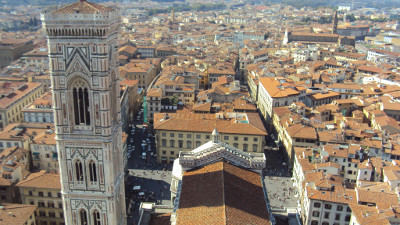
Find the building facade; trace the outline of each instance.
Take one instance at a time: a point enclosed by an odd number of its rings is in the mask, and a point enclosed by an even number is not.
[[[262,124],[261,120],[256,113],[232,113],[228,115],[216,114],[199,115],[194,115],[190,118],[186,118],[182,115],[170,113],[169,114],[159,113],[154,115],[154,128],[156,135],[158,163],[172,163],[179,156],[179,152],[187,152],[202,145],[210,140],[210,134],[215,128],[219,130],[220,134],[220,140],[228,144],[245,152],[258,153],[264,153],[266,131]]]
[[[56,173],[46,173],[44,170],[39,172],[30,174],[25,180],[23,180],[17,184],[20,190],[21,200],[23,204],[29,205],[33,205],[37,206],[36,213],[36,225],[64,225],[64,215],[61,195],[60,190],[61,190],[59,181],[60,179],[60,175]]]
[[[0,96],[0,130],[7,126],[8,124],[22,122],[23,120],[23,115],[21,109],[26,106],[30,104],[44,92],[44,85],[39,83],[19,82],[0,82],[0,89],[2,90],[2,94]]]
[[[77,224],[81,225],[92,224],[98,225],[109,224],[117,225],[126,224],[123,153],[120,108],[120,92],[118,64],[118,35],[120,27],[120,14],[114,9],[82,0],[42,15],[43,26],[48,38],[50,69],[51,73],[56,135],[59,161],[63,207],[67,225]]]

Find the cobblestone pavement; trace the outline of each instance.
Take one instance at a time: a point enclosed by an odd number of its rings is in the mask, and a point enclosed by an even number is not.
[[[297,207],[297,199],[295,191],[291,177],[288,172],[286,164],[283,159],[279,150],[267,150],[265,154],[267,162],[266,163],[267,167],[264,173],[265,175],[264,180],[268,194],[268,196],[272,210],[277,210],[289,208],[293,208]]]

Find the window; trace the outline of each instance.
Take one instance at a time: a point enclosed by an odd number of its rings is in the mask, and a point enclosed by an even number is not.
[[[248,137],[244,137],[244,141],[248,141]]]
[[[235,141],[238,141],[238,137],[236,135],[234,138]]]
[[[337,213],[336,215],[335,213],[335,220],[340,220],[341,215]]]
[[[38,195],[41,197],[43,197],[43,192],[38,192]]]
[[[80,124],[90,125],[90,116],[89,109],[90,111],[89,102],[89,97],[88,90],[85,86],[84,88],[82,80],[80,80],[76,82],[79,86],[73,88],[74,115],[75,119],[75,125],[82,125]]]
[[[337,205],[337,211],[343,211],[343,206],[339,205]]]
[[[196,141],[196,147],[198,147],[202,144],[201,143],[200,141]]]
[[[83,209],[82,209],[79,214],[81,215],[79,215],[80,219],[80,225],[88,225],[87,212]]]
[[[30,205],[35,205],[34,201],[30,201]]]
[[[229,140],[229,136],[224,136],[224,140]]]
[[[329,222],[324,221],[323,223],[322,221],[322,225],[329,225]]]
[[[48,203],[48,207],[50,208],[54,208],[54,202],[50,201]]]
[[[162,151],[162,155],[163,153],[165,156],[166,152],[167,151]]]
[[[352,212],[351,208],[349,207],[347,207],[346,211],[348,212]]]
[[[196,137],[197,139],[201,139],[201,135],[199,134],[197,134]]]
[[[94,225],[101,225],[100,213],[96,210],[93,212]]]
[[[162,134],[162,137],[166,137],[166,133],[164,131]]]
[[[63,195],[59,192],[60,193],[57,193],[58,198],[61,198],[62,196]]]
[[[254,138],[254,142],[257,142],[258,140],[258,138]]]
[[[238,143],[233,143],[233,147],[238,148]]]
[[[174,137],[174,133],[170,133],[170,137]]]
[[[330,204],[325,204],[324,208],[327,209],[331,209],[332,207],[332,205]]]
[[[43,202],[38,202],[38,206],[41,207],[45,207],[45,203]]]
[[[317,202],[315,202],[314,205],[315,208],[320,208],[321,207],[321,203]]]
[[[64,216],[63,212],[62,211],[59,215],[60,218],[63,218]]]
[[[314,220],[312,222],[311,220],[311,225],[318,225],[318,221]]]
[[[346,215],[345,217],[345,221],[348,222],[350,221],[351,216],[350,215]]]
[[[179,148],[183,148],[183,141],[181,140],[179,140],[178,143]]]
[[[258,146],[257,144],[253,144],[253,152],[257,152]]]
[[[97,176],[96,169],[96,165],[94,161],[90,161],[89,166],[89,171],[90,181],[93,182],[97,182]]]
[[[79,161],[81,160],[77,160],[75,163],[75,167],[76,179],[77,181],[81,181],[85,180],[83,178],[83,167],[81,162]]]
[[[183,134],[179,133],[181,134],[178,134],[179,139],[180,138],[183,138]]]
[[[55,212],[49,212],[49,217],[56,217],[55,214]]]
[[[191,134],[187,134],[187,138],[191,138]]]
[[[58,208],[62,209],[63,208],[62,203],[58,203]]]
[[[45,217],[46,216],[46,212],[42,211],[39,211],[39,216]]]
[[[162,147],[166,147],[166,145],[167,141],[164,139],[160,140],[162,141]]]
[[[324,217],[324,218],[328,219],[330,214],[329,212],[325,212]]]
[[[171,151],[170,154],[173,155],[174,155],[174,151]]]
[[[31,191],[29,191],[29,196],[32,196],[33,194],[33,192]]]
[[[52,193],[50,192],[48,192],[48,197],[52,197]]]
[[[207,140],[210,139],[210,135],[206,135],[206,138]]]
[[[247,151],[248,149],[248,144],[243,144],[243,151]]]
[[[313,211],[312,216],[315,217],[319,217],[320,213],[319,211]]]
[[[170,147],[174,147],[174,140],[170,140]]]

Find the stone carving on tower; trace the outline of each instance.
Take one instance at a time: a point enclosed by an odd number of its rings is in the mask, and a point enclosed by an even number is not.
[[[49,59],[57,144],[60,167],[60,172],[65,220],[67,225],[115,225],[126,224],[126,219],[121,122],[120,113],[118,58],[118,35],[120,27],[120,13],[111,8],[81,0],[72,4],[50,12],[44,12],[42,16],[43,26],[48,38]]]

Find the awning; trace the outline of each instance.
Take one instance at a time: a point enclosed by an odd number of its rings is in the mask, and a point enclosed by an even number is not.
[[[33,155],[37,155],[37,156],[41,154],[38,152],[33,152]]]

